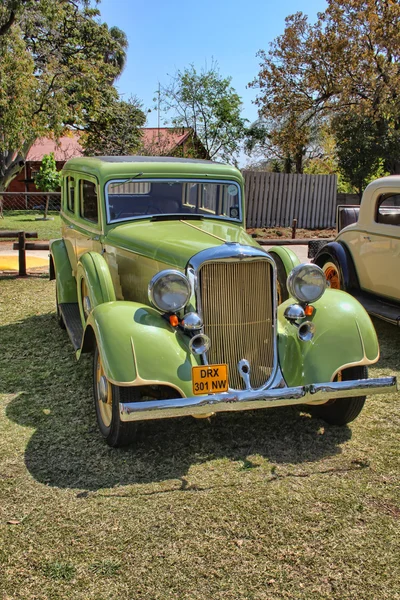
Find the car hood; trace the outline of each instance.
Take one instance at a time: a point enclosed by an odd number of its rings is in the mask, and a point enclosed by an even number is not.
[[[106,244],[110,244],[179,268],[184,269],[188,261],[192,256],[205,249],[221,245],[226,242],[233,242],[258,247],[257,243],[248,235],[242,227],[224,222],[204,219],[205,220],[177,220],[151,221],[147,220],[133,223],[120,224],[109,232],[106,237]]]

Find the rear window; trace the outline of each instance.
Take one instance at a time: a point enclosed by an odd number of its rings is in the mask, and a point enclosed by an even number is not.
[[[377,204],[376,217],[376,222],[396,226],[400,225],[400,194],[384,194],[379,197]]]

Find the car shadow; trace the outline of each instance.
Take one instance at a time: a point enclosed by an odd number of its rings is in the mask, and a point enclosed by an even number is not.
[[[191,417],[140,423],[138,436],[131,446],[120,449],[110,449],[98,433],[92,397],[92,363],[90,355],[86,355],[77,363],[66,333],[58,327],[54,313],[31,317],[21,322],[0,328],[1,339],[8,342],[0,346],[0,364],[7,365],[0,383],[0,393],[6,394],[6,416],[18,425],[32,428],[33,432],[25,449],[25,464],[31,475],[38,481],[51,486],[92,490],[137,483],[157,482],[185,477],[191,466],[222,458],[249,464],[255,455],[264,457],[272,464],[295,464],[314,461],[340,453],[342,444],[351,438],[351,428],[325,427],[321,420],[315,419],[293,407],[217,415],[209,420],[198,420]]]

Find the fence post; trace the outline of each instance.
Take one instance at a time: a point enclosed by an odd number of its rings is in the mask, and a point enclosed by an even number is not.
[[[21,277],[25,277],[26,275],[26,264],[25,233],[24,231],[18,233],[19,249],[19,276]]]

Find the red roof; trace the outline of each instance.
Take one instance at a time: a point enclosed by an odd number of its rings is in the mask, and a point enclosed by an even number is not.
[[[145,150],[150,150],[159,151],[160,154],[167,154],[183,143],[189,136],[191,132],[191,129],[179,128],[143,128],[142,131],[143,134],[142,141]]]
[[[83,149],[79,142],[79,133],[71,133],[70,135],[64,136],[57,141],[50,138],[38,138],[30,149],[26,157],[26,161],[41,161],[44,155],[53,152],[56,159],[54,160],[63,162],[75,157],[82,156],[83,154]]]
[[[64,162],[71,158],[78,157],[83,155],[83,149],[79,142],[80,134],[77,132],[71,133],[62,137],[57,141],[50,138],[39,138],[30,149],[26,157],[26,161],[41,161],[44,155],[53,152],[55,156],[56,161]],[[142,142],[146,151],[156,155],[166,155],[172,152],[175,148],[183,143],[190,135],[192,129],[182,128],[167,128],[142,128]]]

